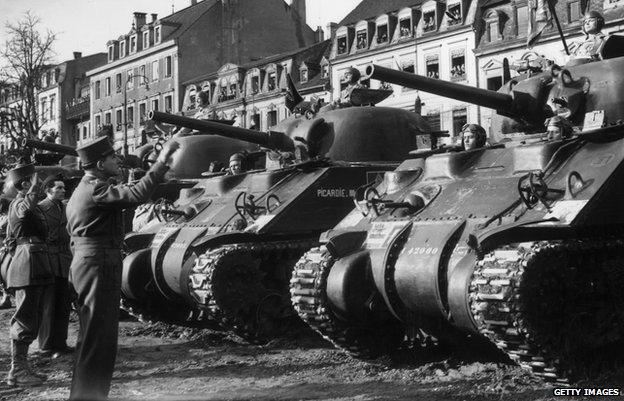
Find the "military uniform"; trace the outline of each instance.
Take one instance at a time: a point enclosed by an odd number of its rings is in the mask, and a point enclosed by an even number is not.
[[[116,185],[87,173],[74,191],[67,205],[68,229],[74,256],[70,268],[70,279],[76,291],[80,324],[80,330],[70,395],[71,400],[82,399],[97,400],[106,398],[109,392],[117,350],[119,306],[122,263],[120,248],[124,233],[122,210],[144,202],[163,179],[168,167],[158,161],[134,186]],[[112,151],[109,141],[97,140],[77,149],[83,164],[93,163]]]
[[[63,351],[67,349],[66,339],[67,340],[70,306],[70,290],[68,280],[68,274],[72,256],[69,246],[69,237],[66,227],[67,222],[64,204],[60,201],[47,198],[39,203],[39,207],[45,216],[48,228],[47,242],[51,269],[54,277],[54,284],[48,287],[44,293],[43,308],[43,314],[39,331],[39,346],[40,350]]]
[[[47,227],[44,215],[38,207],[36,201],[30,196],[19,193],[9,206],[7,236],[15,248],[7,272],[7,287],[15,290],[16,309],[11,321],[10,335],[12,342],[12,366],[8,376],[8,384],[33,384],[32,370],[27,361],[27,355],[29,346],[37,337],[42,310],[43,295],[45,288],[53,282],[53,278],[50,266],[47,247],[44,241],[47,233]],[[15,173],[14,183],[32,176],[35,168],[31,165],[17,167],[8,174]]]

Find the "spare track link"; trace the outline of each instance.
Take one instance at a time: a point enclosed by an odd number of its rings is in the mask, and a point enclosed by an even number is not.
[[[284,288],[278,289],[265,287],[261,282],[266,273],[260,269],[261,265],[269,261],[273,263],[275,271],[279,271],[281,266],[289,270],[304,252],[317,244],[314,240],[298,240],[293,241],[259,242],[227,245],[209,250],[197,258],[189,278],[189,287],[199,309],[211,319],[217,321],[221,327],[234,332],[249,341],[255,342],[265,340],[268,333],[264,332],[259,319],[260,310],[256,310],[256,322],[251,322],[248,316],[243,316],[237,311],[228,309],[222,302],[226,298],[229,304],[233,304],[232,297],[236,297],[242,305],[245,301],[243,291],[254,290],[267,291],[267,297],[274,295],[285,300],[279,307],[291,308],[288,302],[288,287],[286,282]],[[230,263],[234,260],[240,262],[246,259],[251,263],[245,265],[245,277],[248,282],[250,277],[256,278],[255,283],[261,286],[256,288],[233,288],[225,283],[217,283],[218,271],[224,272],[231,267]],[[250,297],[258,293],[255,291]]]
[[[478,262],[470,285],[468,302],[479,331],[518,364],[544,380],[562,385],[569,385],[592,370],[591,364],[599,364],[615,351],[610,345],[623,338],[624,290],[624,241],[616,239],[594,239],[527,243],[521,247],[509,246],[491,252]]]
[[[378,357],[399,345],[402,340],[402,334],[397,337],[395,328],[391,327],[370,328],[353,326],[337,318],[331,311],[326,292],[328,276],[335,259],[324,245],[310,250],[298,261],[293,271],[290,289],[292,303],[300,318],[325,339],[338,348],[357,358],[364,359],[369,359]]]

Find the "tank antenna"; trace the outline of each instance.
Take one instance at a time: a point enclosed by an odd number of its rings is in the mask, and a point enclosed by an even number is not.
[[[560,22],[556,13],[554,5],[552,1],[548,0],[546,0],[547,3],[550,11],[555,21],[559,35],[563,44],[565,52],[569,56],[570,54],[561,26]]]

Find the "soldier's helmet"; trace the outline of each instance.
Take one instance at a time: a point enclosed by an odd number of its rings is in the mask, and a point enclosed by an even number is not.
[[[234,161],[238,161],[242,163],[243,159],[244,161],[244,156],[240,153],[235,153],[233,154],[232,154],[229,160],[230,163]]]
[[[471,131],[475,135],[476,139],[476,146],[481,147],[485,146],[487,138],[486,132],[484,128],[477,124],[465,124],[461,129],[462,134],[467,131]]]
[[[600,32],[604,26],[605,22],[604,17],[598,11],[592,10],[587,12],[586,12],[583,18],[583,22],[582,29],[585,34],[590,34]],[[589,19],[593,18],[597,19],[596,20],[596,31],[594,32],[587,32],[585,29],[584,22]]]
[[[357,68],[351,67],[346,71],[347,74],[348,72],[351,76],[347,83],[351,84],[355,83],[359,81],[361,77],[361,73],[360,72]]]
[[[573,130],[571,124],[564,118],[560,116],[554,116],[549,118],[546,123],[547,131],[550,132],[552,131],[552,128],[558,128],[560,133],[560,137],[564,139],[569,138],[572,134]]]

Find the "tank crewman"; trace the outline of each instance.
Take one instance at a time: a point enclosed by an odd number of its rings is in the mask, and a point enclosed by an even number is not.
[[[122,262],[120,247],[124,234],[122,210],[145,202],[164,178],[173,155],[180,146],[176,141],[171,140],[166,143],[159,155],[157,161],[143,177],[133,186],[115,184],[109,180],[120,173],[120,160],[108,140],[96,139],[76,149],[85,169],[85,175],[74,191],[67,205],[68,229],[74,256],[70,268],[70,279],[76,292],[80,325],[79,337],[70,394],[70,400],[103,400],[108,396],[117,352],[118,326],[118,316]]]
[[[599,12],[591,10],[586,13],[583,19],[582,26],[582,30],[585,35],[585,41],[578,45],[574,52],[574,57],[579,58],[584,58],[599,59],[602,48],[607,38],[607,34],[601,33],[605,22],[603,17]]]
[[[244,172],[243,167],[244,156],[240,153],[234,153],[230,158],[229,160],[228,175],[233,175],[240,174]]]
[[[47,229],[45,218],[37,204],[37,192],[40,186],[32,163],[18,166],[8,173],[8,177],[18,192],[16,197],[9,206],[7,236],[13,250],[13,256],[7,270],[7,288],[15,290],[16,307],[11,322],[10,334],[11,340],[11,367],[7,379],[8,385],[39,385],[47,378],[34,372],[27,359],[28,349],[37,336],[42,310],[43,295],[46,289],[53,281],[46,243]]]
[[[572,135],[573,129],[571,124],[564,118],[560,116],[554,116],[546,120],[547,134],[547,140],[551,141],[554,140],[558,140],[570,138]]]
[[[341,91],[340,100],[340,106],[351,106],[351,94],[354,89],[359,88],[365,88],[359,81],[361,77],[360,71],[356,68],[350,67],[345,73],[342,81],[347,83],[347,86]]]
[[[39,330],[39,347],[43,355],[50,355],[54,358],[75,351],[66,344],[68,329],[71,299],[68,278],[69,267],[71,263],[72,257],[69,245],[69,237],[66,226],[67,222],[64,203],[65,195],[65,184],[60,176],[50,176],[44,181],[43,186],[46,198],[39,203],[39,207],[42,211],[46,219],[48,229],[47,242],[51,269],[54,277],[54,284],[45,289],[43,304],[43,314]]]
[[[198,92],[197,96],[198,102],[198,110],[192,118],[205,120],[217,118],[214,108],[210,106],[209,96],[208,92],[203,90]],[[187,128],[177,128],[174,132],[174,138],[192,135],[194,130]]]
[[[462,144],[465,150],[470,150],[480,148],[485,146],[487,137],[486,132],[484,128],[477,124],[465,124],[462,128]]]

